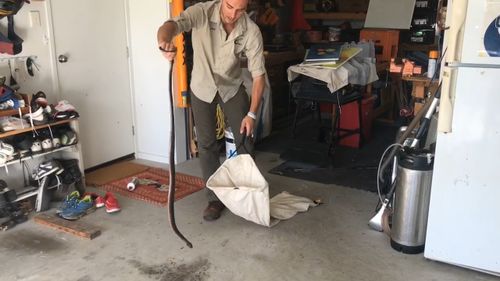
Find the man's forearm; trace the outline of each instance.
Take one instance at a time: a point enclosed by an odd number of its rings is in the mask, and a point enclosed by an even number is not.
[[[265,84],[265,76],[264,74],[253,78],[252,91],[251,98],[251,102],[249,111],[255,113],[258,111],[261,101],[264,90]]]
[[[158,30],[157,35],[157,39],[159,44],[164,43],[171,43],[176,34],[177,26],[176,22],[170,21],[166,21]]]

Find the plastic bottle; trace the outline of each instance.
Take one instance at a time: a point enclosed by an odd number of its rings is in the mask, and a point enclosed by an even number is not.
[[[429,52],[429,56],[427,72],[427,77],[431,79],[433,76],[436,70],[436,64],[438,56],[438,51],[434,50],[433,50]]]
[[[227,127],[224,132],[225,138],[226,154],[226,158],[228,159],[233,157],[237,155],[235,141],[233,133],[231,129],[231,127]]]

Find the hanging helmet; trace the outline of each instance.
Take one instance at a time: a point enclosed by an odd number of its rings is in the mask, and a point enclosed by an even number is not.
[[[21,8],[23,6],[24,2],[28,2],[29,4],[29,1],[25,0],[0,0],[0,18],[2,18],[5,16],[13,15],[17,13]]]

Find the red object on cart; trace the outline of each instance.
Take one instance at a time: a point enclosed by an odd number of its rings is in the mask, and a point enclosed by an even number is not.
[[[310,30],[311,26],[308,24],[303,15],[303,0],[294,0],[293,3],[292,16],[291,29],[292,31],[305,30]]]
[[[367,98],[363,98],[362,103],[362,118],[361,122],[362,126],[362,131],[365,143],[371,138],[371,133],[373,120],[372,115],[374,103],[376,96],[372,96]],[[350,103],[342,106],[342,113],[340,117],[340,128],[345,129],[355,129],[359,128],[359,122],[358,105],[355,103]],[[349,147],[358,148],[360,147],[360,138],[359,134],[355,134],[344,138],[341,138],[339,142],[340,145]],[[339,133],[342,135],[342,132]]]

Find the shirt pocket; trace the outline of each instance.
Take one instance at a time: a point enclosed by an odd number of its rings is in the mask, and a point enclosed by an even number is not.
[[[229,75],[232,70],[233,70],[235,66],[239,66],[240,62],[240,59],[243,53],[243,46],[235,44],[234,41],[232,42],[227,42],[220,50],[219,56],[221,59],[222,64],[221,67],[221,71]]]
[[[233,53],[238,60],[244,56],[244,40],[243,36],[238,36],[233,42],[234,50],[233,48]]]

